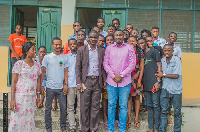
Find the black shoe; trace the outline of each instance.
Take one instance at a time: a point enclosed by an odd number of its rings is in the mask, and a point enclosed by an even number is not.
[[[76,129],[72,128],[74,129],[70,129],[70,132],[76,132]]]
[[[47,132],[52,132],[52,129],[48,129]]]

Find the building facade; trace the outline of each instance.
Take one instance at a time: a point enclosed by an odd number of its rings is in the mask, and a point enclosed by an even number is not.
[[[2,63],[0,69],[3,69],[1,78],[0,80],[3,88],[6,90],[10,80],[9,72],[10,70],[8,40],[7,41],[9,35],[14,32],[14,25],[20,23],[24,28],[23,34],[27,36],[30,40],[36,36],[37,36],[36,46],[44,45],[47,46],[48,52],[51,52],[51,39],[56,36],[61,37],[64,45],[69,35],[73,34],[73,22],[77,20],[81,22],[83,29],[87,33],[96,23],[97,17],[103,17],[105,20],[105,30],[114,17],[120,19],[120,28],[123,30],[126,24],[130,24],[140,31],[143,29],[150,29],[154,26],[158,26],[160,29],[160,37],[165,38],[168,42],[168,36],[171,31],[176,32],[178,36],[177,44],[183,49],[182,63],[183,83],[183,98],[200,98],[199,90],[200,82],[198,80],[200,72],[198,69],[200,66],[199,60],[200,60],[200,17],[200,0],[123,0],[28,0],[30,1],[22,0],[0,0],[1,19],[0,20],[0,30],[2,34],[0,38],[0,54],[2,55],[1,60]]]

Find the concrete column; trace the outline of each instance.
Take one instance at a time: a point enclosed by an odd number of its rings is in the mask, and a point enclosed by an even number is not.
[[[68,37],[74,33],[73,26],[73,24],[75,20],[76,4],[76,0],[62,0],[62,13],[61,28],[61,38],[63,42],[63,46],[67,41]]]

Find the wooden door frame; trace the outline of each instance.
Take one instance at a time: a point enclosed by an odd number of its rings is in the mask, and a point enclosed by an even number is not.
[[[35,6],[39,8],[40,7],[55,8],[61,8],[62,10],[62,5],[47,5],[33,4],[35,5],[31,4],[17,4],[9,3],[5,3],[5,5],[10,5],[10,34],[14,33],[13,32],[13,22],[14,16],[13,11],[14,7],[19,6]],[[7,86],[11,86],[11,75],[12,77],[11,70],[12,70],[11,63],[11,54],[10,56],[11,52],[9,47],[9,51],[8,55],[9,53],[8,64],[8,71],[7,82]]]

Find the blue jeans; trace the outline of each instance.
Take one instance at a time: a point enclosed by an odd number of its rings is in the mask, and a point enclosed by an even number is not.
[[[124,132],[126,129],[126,122],[128,109],[127,106],[129,94],[130,92],[131,84],[129,84],[123,87],[114,87],[108,84],[107,83],[107,87],[106,87],[108,95],[108,128],[109,132],[114,132],[115,128],[114,124],[115,120],[115,115],[116,105],[118,97],[118,93],[119,95],[119,105],[120,109],[119,118],[119,130],[120,132]]]
[[[172,104],[173,105],[174,111],[174,132],[181,132],[182,117],[181,113],[182,101],[182,94],[170,94],[166,89],[162,89],[160,98],[161,108],[161,118],[160,127],[160,131],[165,132],[166,132],[166,130],[168,123],[167,124],[169,110],[170,104],[170,99]]]
[[[154,93],[150,92],[145,92],[146,100],[147,100],[148,114],[148,126],[150,130],[159,130],[160,120],[160,90]],[[155,129],[154,126],[154,110],[155,112]]]

